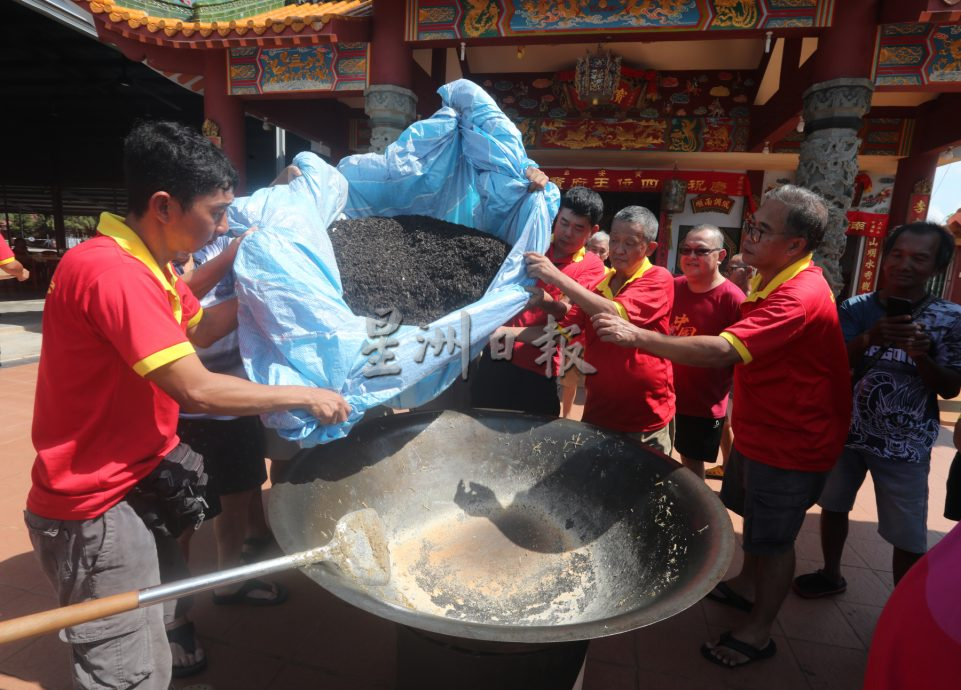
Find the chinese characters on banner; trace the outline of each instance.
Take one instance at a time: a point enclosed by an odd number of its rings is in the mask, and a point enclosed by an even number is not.
[[[682,179],[688,182],[687,194],[707,194],[750,197],[750,187],[746,174],[707,171],[655,170],[617,170],[595,169],[553,168],[542,168],[543,171],[562,191],[574,186],[586,186],[598,192],[646,192],[657,193],[661,192],[665,179]]]
[[[889,218],[887,214],[874,214],[861,211],[849,211],[847,217],[849,222],[847,234],[865,237],[865,243],[858,273],[857,294],[862,294],[873,291],[877,284],[884,237],[887,233]],[[926,221],[930,197],[927,193],[914,193],[909,198],[909,207],[906,223]]]
[[[866,238],[865,243],[864,252],[862,257],[857,289],[857,294],[863,294],[873,291],[877,281],[877,277],[881,252],[882,241],[881,237],[871,236]]]
[[[378,317],[367,317],[366,322],[368,338],[362,349],[362,354],[368,357],[368,364],[360,372],[367,378],[389,375],[400,375],[401,366],[395,362],[396,354],[390,350],[399,346],[398,338],[390,337],[399,329],[403,319],[399,311],[392,308],[374,310]],[[565,374],[573,365],[583,374],[594,374],[596,369],[583,360],[583,343],[570,341],[581,332],[576,324],[565,329],[559,326],[552,316],[543,327],[543,335],[532,343],[543,353],[534,361],[545,366],[545,376],[550,377],[555,356],[558,361],[559,374]],[[470,336],[471,320],[468,312],[460,312],[460,337],[453,326],[435,328],[432,335],[417,334],[416,339],[422,346],[413,359],[418,363],[423,363],[430,349],[435,357],[445,352],[452,355],[460,351],[462,379],[467,379],[470,360]],[[490,336],[489,342],[493,359],[510,360],[513,351],[514,337],[510,332],[495,333]],[[421,325],[421,329],[426,332],[429,327]]]
[[[865,244],[859,267],[856,294],[861,294],[873,291],[877,282],[883,239],[887,232],[888,220],[888,214],[877,214],[860,211],[849,211],[847,215],[848,224],[847,235],[865,237]]]
[[[927,216],[930,199],[930,194],[918,193],[913,193],[909,198],[909,208],[908,212],[907,223],[920,222],[927,220]]]
[[[690,204],[692,213],[718,213],[729,216],[735,204],[735,198],[726,195],[725,194],[700,194],[690,200]]]

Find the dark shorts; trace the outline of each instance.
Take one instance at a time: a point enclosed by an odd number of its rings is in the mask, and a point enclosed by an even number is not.
[[[816,503],[826,482],[828,472],[808,472],[777,468],[745,457],[734,447],[726,464],[720,496],[725,506],[744,518],[743,547],[745,552],[760,555],[774,555],[792,548],[808,510]]]
[[[209,476],[206,499],[210,508],[208,518],[220,513],[220,496],[258,489],[267,479],[263,428],[258,417],[242,417],[231,420],[193,419],[181,419],[178,425],[178,433],[182,441],[204,457],[205,468]]]
[[[555,379],[516,365],[507,360],[495,360],[491,358],[490,349],[486,347],[470,379],[471,406],[478,408],[487,408],[513,410],[534,414],[557,417],[560,413],[560,404]]]
[[[683,456],[692,460],[712,463],[716,462],[721,440],[725,418],[707,418],[678,414],[674,417],[675,427],[674,447]]]
[[[961,453],[956,453],[951,465],[947,481],[945,502],[944,517],[951,520],[957,521],[961,520]]]

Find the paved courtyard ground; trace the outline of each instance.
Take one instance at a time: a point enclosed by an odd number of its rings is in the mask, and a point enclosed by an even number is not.
[[[691,690],[705,688],[716,690],[855,690],[860,688],[873,628],[891,590],[890,547],[878,537],[872,486],[868,483],[862,490],[854,511],[844,564],[849,590],[835,599],[807,601],[790,594],[773,629],[779,652],[775,658],[743,669],[724,670],[701,659],[699,644],[738,624],[741,613],[707,600],[670,619],[637,631],[591,642],[583,686],[586,690]],[[396,626],[342,603],[296,571],[275,576],[292,590],[290,600],[280,608],[214,607],[208,595],[198,595],[194,615],[210,660],[207,672],[175,683],[178,690],[201,684],[221,690],[285,690],[307,688],[330,690],[388,690],[395,671]],[[33,458],[30,435],[37,364],[0,367],[0,569],[0,620],[54,607],[56,602],[35,561],[21,517]],[[0,687],[4,690],[65,690],[70,687],[67,647],[54,634],[0,646]],[[948,466],[952,456],[951,433],[961,405],[950,400],[942,405],[943,428],[932,462],[929,544],[937,542],[954,524],[941,517]],[[807,572],[819,566],[818,514],[810,511],[798,543],[798,572]],[[204,525],[193,542],[192,565],[197,573],[214,567],[212,530]],[[11,331],[4,331],[0,317],[0,351],[6,348]],[[732,515],[735,530],[740,532],[740,520]],[[736,556],[731,572],[740,567]]]

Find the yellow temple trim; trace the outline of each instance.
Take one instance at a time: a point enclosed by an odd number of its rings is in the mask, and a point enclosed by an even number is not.
[[[170,38],[178,34],[188,38],[196,34],[206,39],[215,33],[222,37],[233,35],[242,36],[251,33],[256,36],[262,35],[269,30],[278,34],[288,29],[298,33],[306,29],[319,30],[327,23],[333,19],[364,14],[372,8],[373,0],[350,0],[300,5],[290,5],[247,18],[225,21],[201,22],[184,21],[176,18],[153,17],[143,11],[124,7],[112,0],[86,0],[92,14],[105,14],[112,23],[125,23],[132,29],[145,29],[150,33],[162,32]]]

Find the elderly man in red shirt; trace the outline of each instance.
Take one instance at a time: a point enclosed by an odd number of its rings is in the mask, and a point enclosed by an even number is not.
[[[46,298],[33,430],[36,453],[25,518],[34,549],[63,606],[161,583],[157,553],[180,554],[172,537],[203,516],[201,496],[204,479],[202,461],[176,434],[178,410],[243,416],[299,407],[328,424],[346,420],[349,406],[335,391],[292,386],[266,386],[205,370],[192,346],[209,345],[236,326],[236,302],[219,304],[205,313],[169,263],[178,256],[195,251],[226,228],[226,214],[238,177],[224,154],[199,133],[174,123],[152,122],[137,126],[125,140],[124,157],[129,211],[125,218],[103,213],[96,237],[67,252],[54,275]],[[65,628],[61,638],[71,644],[75,687],[168,690],[171,673],[171,653],[160,607],[148,607]],[[193,490],[158,499],[167,475],[193,485]]]
[[[652,265],[648,257],[655,251],[658,221],[650,211],[640,206],[628,206],[613,217],[610,241],[610,259],[612,267],[594,289],[587,288],[563,273],[545,256],[533,252],[526,255],[529,274],[559,289],[573,303],[561,321],[561,333],[567,333],[570,326],[577,325],[585,348],[584,360],[597,371],[585,377],[587,395],[582,421],[631,434],[643,442],[669,454],[672,446],[668,425],[675,412],[675,401],[671,363],[660,357],[622,348],[598,338],[590,318],[604,313],[636,328],[664,334],[669,332],[674,288],[673,277],[665,268]],[[525,343],[543,337],[543,328],[510,329],[510,333]]]
[[[744,561],[740,574],[709,592],[710,599],[750,612],[743,624],[702,647],[703,656],[714,663],[731,668],[773,656],[777,649],[769,633],[790,587],[795,567],[794,543],[806,512],[817,499],[846,439],[851,413],[851,395],[847,356],[832,292],[812,260],[812,253],[821,241],[829,218],[823,199],[807,189],[786,185],[768,193],[753,219],[746,222],[742,239],[744,260],[758,269],[738,321],[716,336],[671,337],[636,327],[610,314],[600,314],[593,318],[600,339],[691,366],[724,367],[735,365],[733,424],[736,444],[725,471],[720,497],[727,507],[744,517],[743,541]]]

